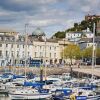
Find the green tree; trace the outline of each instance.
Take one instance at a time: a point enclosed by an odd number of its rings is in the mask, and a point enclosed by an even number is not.
[[[96,17],[95,18],[87,20],[83,20],[79,23],[74,23],[74,26],[73,27],[66,30],[66,32],[71,32],[72,31],[79,32],[83,30],[86,30],[88,27],[92,33],[93,31],[93,26],[95,22],[96,24],[96,28],[97,26],[97,22],[100,21],[100,18]],[[95,32],[97,36],[97,31],[95,27]]]
[[[84,49],[82,52],[82,56],[85,58],[92,58],[93,47],[91,47]],[[95,52],[95,55],[98,59],[100,56],[100,48],[95,48],[97,49],[93,52]]]
[[[74,23],[75,32],[76,31],[77,31],[79,26],[78,23]]]
[[[84,58],[91,58],[92,56],[92,47],[91,47],[84,49],[82,52],[83,59]]]
[[[67,58],[65,59],[69,58],[71,62],[72,65],[72,59],[79,59],[81,57],[81,53],[80,48],[79,46],[73,44],[69,44],[64,50],[62,53],[64,54],[64,58]]]
[[[100,58],[100,48],[97,48],[96,51],[96,57]]]
[[[65,38],[65,32],[63,31],[61,32],[60,31],[56,32],[53,36],[55,36],[57,38]]]
[[[80,27],[81,25],[81,30],[86,30],[88,26],[88,25],[87,21],[83,20],[84,21],[81,21]]]

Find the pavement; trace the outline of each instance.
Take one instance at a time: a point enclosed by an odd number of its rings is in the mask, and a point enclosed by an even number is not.
[[[99,76],[100,78],[100,65],[96,65],[95,67],[89,66],[80,66],[80,68],[76,67],[74,67],[72,68],[74,72],[78,72],[86,74],[91,74],[92,75]]]

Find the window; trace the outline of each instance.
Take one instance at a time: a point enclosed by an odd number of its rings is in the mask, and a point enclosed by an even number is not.
[[[51,57],[51,52],[50,54],[50,59]]]
[[[8,51],[6,51],[6,58],[8,55]]]
[[[30,47],[28,44],[28,49]]]
[[[24,52],[23,50],[22,56],[24,57]]]
[[[0,42],[2,39],[2,37],[0,37]]]
[[[7,39],[8,40],[10,40],[8,36]]]
[[[89,44],[86,45],[89,46]]]
[[[40,57],[42,57],[42,52],[40,52]]]
[[[51,47],[50,45],[50,49],[51,51]]]
[[[13,48],[13,44],[11,44],[11,48]]]
[[[6,47],[8,47],[8,44],[6,44]]]
[[[17,51],[17,57],[19,57],[19,51]]]
[[[2,44],[0,44],[0,47],[2,47]]]
[[[37,52],[35,52],[35,57],[37,57]]]
[[[14,56],[14,52],[12,50],[12,56],[11,54],[12,58]]]
[[[29,56],[29,51],[28,53],[28,58]]]
[[[79,37],[79,34],[78,35]]]
[[[2,51],[0,49],[0,58],[2,55]]]
[[[56,53],[54,53],[54,58],[56,58]]]
[[[17,45],[17,48],[19,48],[19,45]]]
[[[41,51],[41,47],[40,45],[40,49]]]
[[[56,47],[54,47],[54,50],[56,50]]]
[[[24,44],[23,47],[24,49]]]

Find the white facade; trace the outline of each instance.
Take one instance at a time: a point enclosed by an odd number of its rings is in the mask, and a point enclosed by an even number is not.
[[[84,30],[83,33],[87,38],[93,38],[93,34],[89,29],[88,27],[87,30]]]
[[[66,39],[69,39],[67,40],[71,39],[80,38],[82,34],[83,33],[80,33],[76,32],[78,33],[74,32],[69,32],[67,33],[66,34]]]
[[[37,41],[33,41],[33,58],[38,59],[38,58],[41,59],[50,61],[51,60],[54,62],[55,59],[58,59],[56,60],[60,59],[60,52],[59,43],[49,42],[43,42]]]
[[[31,57],[32,59],[33,55],[32,56],[33,52],[33,45],[28,45],[27,48],[27,54],[25,54],[25,46],[27,45],[23,44],[19,44],[15,43],[16,44],[12,43],[8,43],[7,42],[3,43],[0,43],[1,47],[0,45],[0,56],[1,60],[7,60],[7,62],[13,63],[15,59],[16,61],[25,60],[25,55],[27,55],[27,58]]]
[[[87,43],[86,46],[86,48],[94,46],[93,45],[93,43]],[[97,44],[97,43],[95,43],[94,45],[96,48]]]
[[[85,33],[87,38],[93,38],[93,33]]]
[[[23,39],[17,40],[16,41],[11,39],[13,37],[9,36],[4,36],[6,35],[2,36],[4,35],[0,36],[0,38],[3,38],[0,41],[0,66],[2,66],[5,64],[3,63],[5,60],[7,66],[7,62],[11,64],[14,64],[15,60],[16,60],[17,63],[21,62],[21,60],[25,61],[25,58],[39,59],[37,60],[43,59],[43,61],[47,61],[46,60],[50,62],[51,59],[54,64],[55,59],[58,62],[60,58],[60,52],[59,43],[52,42],[48,42],[34,41],[34,40],[31,42],[30,43],[28,39],[27,48],[26,50],[25,38],[23,42]]]

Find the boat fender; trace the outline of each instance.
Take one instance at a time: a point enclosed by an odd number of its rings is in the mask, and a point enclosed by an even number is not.
[[[73,94],[70,95],[70,100],[76,100],[76,96]]]

